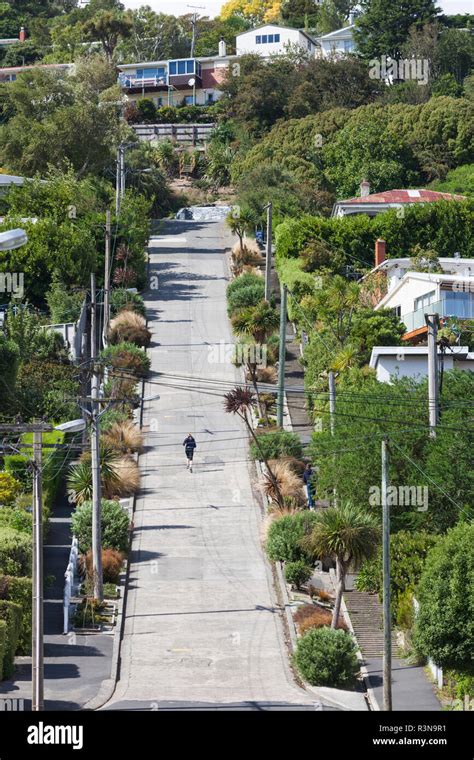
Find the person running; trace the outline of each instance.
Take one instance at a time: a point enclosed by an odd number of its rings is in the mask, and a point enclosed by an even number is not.
[[[183,443],[185,448],[185,452],[187,459],[187,467],[192,473],[193,460],[194,450],[196,449],[197,445],[195,440],[191,433],[188,433],[188,435],[185,439]]]
[[[314,472],[310,463],[307,463],[303,474],[303,480],[306,488],[308,504],[308,507],[311,511],[314,507],[313,496],[313,490],[312,479]]]

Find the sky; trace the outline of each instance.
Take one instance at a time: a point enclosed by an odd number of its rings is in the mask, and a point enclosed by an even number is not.
[[[122,0],[127,8],[137,8],[143,5],[149,5],[156,11],[178,16],[183,14],[192,12],[187,3],[205,7],[197,11],[200,15],[217,16],[224,0]],[[461,13],[474,13],[474,0],[437,0],[437,5],[446,13],[452,14]]]

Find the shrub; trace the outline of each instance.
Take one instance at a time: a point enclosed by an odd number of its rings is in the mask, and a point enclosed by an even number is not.
[[[100,357],[104,362],[113,368],[119,370],[132,373],[137,377],[145,377],[150,369],[150,359],[142,349],[132,343],[126,342],[122,342],[108,347],[101,352]]]
[[[270,460],[269,465],[273,473],[274,479],[271,478],[269,473],[265,473],[263,479],[263,489],[265,494],[273,501],[277,501],[277,495],[274,481],[275,480],[282,497],[289,500],[294,504],[301,507],[305,502],[302,479],[295,473],[288,461]]]
[[[278,379],[278,375],[277,370],[273,367],[262,367],[257,369],[257,373],[256,374],[257,378],[257,382],[261,383],[270,384],[276,384]]]
[[[16,496],[21,490],[21,484],[10,472],[0,472],[0,505],[10,505],[14,500]]]
[[[20,633],[16,650],[17,654],[27,656],[31,654],[32,614],[32,586],[31,579],[24,577],[0,576],[0,600],[10,601],[20,605],[22,609]]]
[[[129,523],[128,514],[117,501],[103,499],[101,503],[102,544],[104,548],[111,548],[120,551],[126,551],[128,547],[128,537]],[[87,553],[92,545],[92,501],[86,501],[76,509],[72,516],[72,532],[77,538],[81,552]]]
[[[137,293],[128,292],[125,288],[112,289],[110,300],[111,316],[115,316],[124,309],[132,310],[145,317],[146,313],[143,298]]]
[[[147,347],[151,339],[151,333],[146,327],[146,323],[144,317],[136,312],[128,310],[123,310],[110,322],[109,338],[112,344],[117,344],[123,342],[129,342],[141,347]]]
[[[123,553],[114,549],[107,548],[102,550],[102,559],[103,583],[109,583],[118,584],[120,580],[120,575],[123,563],[124,557]],[[89,578],[92,574],[92,552],[90,549],[86,555],[82,555],[81,560],[81,566],[82,572],[86,573]]]
[[[263,286],[263,292],[264,290],[264,283],[262,277],[253,273],[248,272],[236,277],[227,287],[226,293],[228,301],[239,289],[244,289],[250,286]]]
[[[114,408],[110,408],[102,414],[100,426],[101,431],[105,432],[109,430],[113,425],[117,424],[121,424],[125,422],[131,422],[130,413],[126,410]]]
[[[289,456],[301,458],[302,454],[302,444],[297,434],[281,430],[269,433],[263,433],[258,436],[259,448],[255,442],[251,442],[250,452],[253,459],[276,459],[282,456]]]
[[[124,453],[137,452],[141,450],[143,446],[143,435],[138,426],[131,420],[112,422],[107,428],[103,436],[103,441],[106,446],[117,450]]]
[[[31,542],[31,536],[10,527],[0,527],[0,574],[19,576],[31,576],[32,549]]]
[[[294,657],[294,662],[302,677],[313,686],[326,686],[336,688],[340,688],[352,685],[359,670],[359,666],[356,654],[356,647],[350,634],[342,630],[334,630],[328,627],[310,629],[298,642]]]
[[[5,471],[14,477],[21,485],[24,490],[31,491],[32,487],[32,469],[27,457],[19,454],[14,454],[12,455],[8,455],[4,457],[4,465]]]
[[[314,524],[316,518],[316,514],[305,510],[301,512],[297,512],[293,514],[284,516],[274,521],[270,526],[266,543],[266,551],[269,559],[273,561],[279,561],[292,562],[307,558],[300,544],[301,539],[310,533]]]
[[[31,536],[32,534],[32,513],[26,511],[25,509],[8,507],[0,508],[0,526],[5,526],[10,527],[20,532],[24,532]]]
[[[138,114],[140,120],[146,123],[155,123],[157,116],[157,110],[155,105],[153,101],[149,99],[145,98],[140,98],[137,103],[136,106]]]
[[[68,475],[67,480],[69,490],[74,494],[74,499],[76,503],[80,504],[87,500],[92,498],[92,467],[91,454],[87,451],[82,454],[79,462],[72,467]],[[119,495],[120,485],[119,477],[113,466],[119,461],[119,454],[115,451],[102,447],[100,453],[100,465],[101,485],[103,494],[106,498]]]
[[[303,560],[299,560],[285,564],[285,577],[286,581],[297,589],[300,589],[311,577],[314,569]]]
[[[115,463],[112,466],[118,477],[119,481],[116,495],[122,497],[131,496],[139,490],[140,484],[140,471],[136,462],[131,458],[126,456],[121,458]]]
[[[10,678],[14,670],[14,659],[20,634],[22,609],[20,605],[10,601],[0,600],[0,619],[6,623],[6,634],[3,651],[3,678]]]
[[[228,298],[228,313],[230,317],[239,309],[257,305],[264,297],[264,286],[263,279],[257,283],[242,287],[232,293]]]
[[[312,605],[313,611],[311,615],[308,614],[298,625],[300,635],[304,635],[308,631],[315,628],[330,627],[332,620],[332,613],[330,610]],[[337,628],[343,630],[347,631],[347,627],[341,617],[339,619]]]

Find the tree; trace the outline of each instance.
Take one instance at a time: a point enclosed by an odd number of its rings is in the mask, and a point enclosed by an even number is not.
[[[149,6],[145,5],[132,11],[130,15],[131,22],[130,33],[121,39],[119,43],[119,52],[124,62],[143,61],[148,60],[153,61],[187,57],[189,53],[190,42],[189,36],[181,18],[153,11]]]
[[[320,13],[318,5],[312,0],[283,0],[281,7],[281,18],[285,25],[297,28],[301,28],[316,29],[318,22]]]
[[[93,17],[85,22],[83,29],[87,38],[93,41],[99,40],[106,56],[110,62],[113,58],[115,50],[120,40],[130,36],[132,29],[132,21],[129,14],[115,11],[104,11],[99,12]]]
[[[311,534],[303,540],[303,547],[317,559],[322,559],[327,556],[332,557],[336,563],[337,590],[331,626],[335,630],[338,624],[343,592],[345,588],[345,577],[352,563],[357,565],[375,553],[380,535],[379,523],[375,516],[360,507],[356,507],[349,502],[344,502],[337,506],[326,509],[317,514],[317,520]]]
[[[474,554],[472,549],[474,538],[474,526],[463,521],[441,538],[428,554],[417,592],[419,610],[415,620],[414,643],[424,656],[431,657],[438,666],[472,674],[472,654],[474,650]]]
[[[56,73],[39,69],[25,71],[16,81],[9,84],[6,90],[7,109],[11,116],[0,132],[0,161],[10,170],[26,176],[31,176],[38,172],[45,175],[51,166],[65,168],[71,165],[78,178],[88,174],[99,174],[113,162],[114,150],[120,135],[120,127],[118,107],[103,100],[100,92],[91,93],[90,89],[84,82],[79,70],[77,78],[60,76]]]
[[[249,415],[252,408],[255,404],[255,398],[252,392],[247,388],[241,387],[237,387],[225,395],[224,408],[227,413],[235,414],[242,419],[256,446],[260,450],[258,438],[249,419]],[[277,480],[263,452],[261,452],[262,459],[267,469],[269,477],[273,485],[275,491],[277,503],[280,508],[284,508],[284,501],[279,488]]]
[[[434,0],[407,0],[402,3],[394,3],[389,5],[383,0],[364,0],[361,4],[363,12],[355,21],[354,38],[359,53],[365,58],[379,58],[383,55],[396,59],[400,58],[402,47],[408,39],[410,30],[413,26],[420,29],[424,24],[436,21],[437,10]]]
[[[242,252],[244,248],[243,241],[244,235],[252,229],[254,225],[254,218],[249,209],[243,209],[237,208],[237,214],[231,213],[226,218],[226,223],[232,233],[238,237],[240,251]]]
[[[253,26],[266,22],[277,21],[280,13],[281,0],[229,0],[221,7],[220,18],[225,21],[234,16],[241,18],[248,22]]]

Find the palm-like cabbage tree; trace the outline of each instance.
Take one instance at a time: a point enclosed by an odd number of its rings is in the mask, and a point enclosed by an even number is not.
[[[279,326],[279,316],[276,310],[265,300],[263,300],[255,306],[244,308],[232,318],[232,323],[234,331],[239,335],[252,338],[259,347],[265,343],[267,339]],[[248,362],[247,365],[250,372],[255,393],[260,417],[262,416],[262,409],[256,376],[257,368],[256,362]]]
[[[73,493],[75,502],[79,504],[92,499],[93,492],[92,483],[92,464],[90,452],[84,452],[79,462],[71,467],[67,480],[69,491]],[[120,460],[120,456],[118,452],[108,447],[101,446],[100,453],[100,472],[102,493],[105,498],[113,498],[119,491],[121,478],[115,469]]]
[[[246,232],[250,230],[254,227],[254,218],[249,209],[237,209],[237,213],[231,213],[226,218],[226,223],[233,234],[237,235],[239,242],[239,246],[241,253],[243,250],[243,238]]]
[[[376,517],[362,508],[348,502],[318,512],[316,521],[311,534],[302,540],[302,546],[315,558],[332,557],[336,563],[337,589],[331,627],[337,628],[347,572],[353,562],[358,563],[374,555],[378,546],[380,534],[380,527]]]
[[[249,420],[249,412],[256,403],[256,399],[250,388],[237,387],[225,395],[224,407],[226,412],[236,414],[243,420],[260,453],[261,459],[264,463],[267,469],[269,477],[273,485],[275,495],[279,508],[283,509],[285,505],[277,480],[273,471],[269,464],[267,459],[263,452],[257,436]]]

